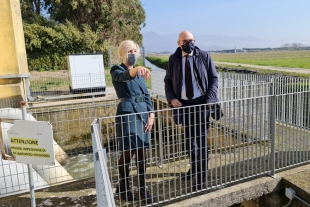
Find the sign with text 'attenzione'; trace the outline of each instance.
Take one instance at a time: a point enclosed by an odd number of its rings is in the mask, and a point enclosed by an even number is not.
[[[8,134],[10,142],[10,147],[12,154],[16,157],[16,162],[28,164],[49,165],[55,165],[55,157],[53,141],[53,137],[52,126],[49,122],[39,121],[15,120],[13,126],[8,130]]]

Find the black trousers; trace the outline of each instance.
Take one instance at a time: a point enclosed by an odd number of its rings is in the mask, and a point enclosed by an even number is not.
[[[205,101],[203,100],[201,101],[193,102],[189,103],[185,101],[182,101],[183,105],[183,120],[183,125],[185,134],[186,144],[186,148],[187,152],[190,156],[191,166],[191,174],[196,174],[198,177],[198,179],[206,177],[206,173],[208,166],[208,157],[207,138],[209,126],[209,112],[210,114],[209,106],[205,105]]]

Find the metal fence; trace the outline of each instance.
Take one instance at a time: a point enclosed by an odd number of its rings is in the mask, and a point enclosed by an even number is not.
[[[213,173],[206,189],[214,188],[212,182],[219,185],[245,178],[249,176],[270,171],[270,132],[270,123],[276,123],[275,161],[276,169],[283,168],[304,162],[308,162],[309,116],[309,79],[305,79],[220,73],[219,94],[225,115],[219,122],[212,122],[208,136],[210,149],[209,173]],[[56,155],[56,159],[59,159],[59,169],[64,170],[62,174],[56,174],[54,169],[44,166],[40,166],[44,177],[35,175],[38,170],[34,169],[35,185],[38,188],[61,183],[67,180],[75,180],[94,176],[94,166],[90,124],[96,117],[107,117],[101,119],[100,131],[109,159],[109,176],[113,167],[117,172],[118,153],[115,138],[114,117],[118,100],[108,100],[86,99],[81,97],[66,103],[58,102],[53,105],[28,106],[28,113],[37,121],[48,121],[52,124],[55,142],[60,148]],[[155,127],[151,134],[153,138],[148,157],[148,169],[153,169],[151,179],[147,178],[148,186],[159,186],[151,188],[151,194],[157,193],[160,197],[152,199],[153,203],[161,202],[197,192],[189,189],[190,184],[182,181],[178,191],[174,191],[177,179],[180,180],[185,171],[182,166],[188,166],[188,155],[185,154],[182,127],[171,122],[171,113],[163,92],[163,77],[152,71],[152,91],[154,108],[157,110]],[[0,159],[0,197],[27,191],[27,168],[21,164]],[[11,125],[13,121],[1,120],[2,135],[4,135]],[[10,119],[18,119],[19,109],[10,109]],[[270,110],[272,94],[276,94],[275,101],[276,106],[275,110]],[[271,112],[275,112],[276,122],[270,122]],[[136,187],[137,181],[133,174],[133,187]],[[117,205],[127,205],[121,199]],[[116,186],[115,177],[112,178],[112,185]],[[131,169],[134,174],[135,169],[133,161]],[[104,125],[110,123],[108,130]],[[159,192],[160,188],[164,188],[164,192]],[[110,161],[114,159],[115,167]],[[0,118],[5,119],[2,112]],[[215,175],[223,177],[218,179]],[[164,75],[162,71],[157,73]],[[58,94],[59,100],[63,100]],[[239,169],[245,170],[239,173]],[[185,184],[188,189],[184,190]],[[116,200],[120,199],[115,195]],[[159,178],[155,177],[154,172]],[[229,177],[231,173],[233,178]],[[174,173],[170,172],[175,169]],[[174,192],[173,196],[170,192]]]
[[[117,206],[135,206],[154,205],[203,191],[223,187],[227,184],[264,174],[274,175],[276,170],[286,168],[310,161],[309,146],[310,137],[308,100],[310,99],[310,92],[295,92],[297,93],[253,97],[221,102],[225,116],[218,121],[211,120],[207,136],[197,136],[197,140],[207,139],[209,157],[205,163],[208,167],[205,177],[201,179],[197,176],[186,179],[186,173],[191,167],[191,155],[188,154],[186,136],[184,132],[186,126],[173,124],[171,109],[156,110],[154,129],[148,134],[151,138],[150,146],[147,150],[146,157],[147,166],[146,171],[146,180],[148,191],[152,197],[152,203],[146,203],[139,199],[139,183],[137,165],[135,158],[131,160],[129,179],[129,187],[137,199],[131,202],[127,202],[121,196],[121,192],[114,193],[114,198]],[[98,137],[103,140],[103,146],[108,150],[107,157],[107,168],[114,192],[121,180],[119,173],[119,161],[121,154],[118,148],[118,140],[123,138],[117,136],[115,130],[119,116],[99,117]],[[292,109],[285,111],[285,116],[292,117],[296,120],[304,120],[303,126],[298,126],[276,119],[276,113],[280,110],[276,104],[280,102]],[[133,120],[126,123],[133,128],[139,128],[137,121],[142,114],[121,115],[122,120]],[[198,107],[192,107],[182,108],[182,110],[191,111],[190,116],[194,117],[202,111],[208,111],[208,105],[202,105]],[[189,125],[202,126],[201,130],[207,128],[207,122],[202,123],[194,122]],[[291,99],[292,94],[304,101],[298,103]],[[192,188],[200,184],[203,189]],[[195,131],[199,135],[201,132]]]
[[[30,104],[45,103],[56,101],[61,101],[68,100],[72,101],[79,99],[91,98],[93,99],[88,101],[96,101],[105,95],[113,93],[113,90],[107,89],[107,86],[111,86],[110,80],[105,81],[106,85],[105,87],[96,87],[102,85],[102,81],[106,76],[102,73],[88,73],[70,76],[68,71],[60,71],[57,75],[45,76],[35,76],[29,77],[29,75],[21,77],[26,93],[25,96],[27,100]],[[230,90],[234,91],[234,87],[236,92],[229,92],[237,98],[240,97],[248,97],[243,94],[239,95],[235,93],[244,93],[245,90],[239,91],[238,87],[247,85],[249,88],[247,91],[251,92],[253,97],[256,96],[272,94],[284,94],[297,92],[308,91],[310,86],[310,79],[277,76],[273,75],[262,75],[223,73],[219,73],[219,89],[224,88],[233,88]],[[165,74],[165,70],[153,70],[151,82],[152,86],[151,88],[154,95],[165,96],[164,91],[164,85],[163,81]],[[111,65],[120,63],[118,58],[117,60],[117,47],[110,47],[109,60]],[[11,106],[16,106],[16,104],[11,102],[19,102],[20,98],[13,97],[12,100],[1,100],[0,103],[1,108]],[[221,101],[226,100],[231,100],[231,97],[227,97],[223,92],[219,91]],[[268,83],[272,85],[272,90],[270,93],[267,88]],[[70,88],[72,81],[74,82],[76,89]],[[145,55],[143,48],[140,49],[143,59]],[[255,86],[261,88],[252,90],[251,88]]]
[[[94,177],[91,134],[89,125],[95,117],[102,116],[109,116],[115,113],[116,100],[100,102],[73,103],[62,105],[39,107],[34,107],[28,108],[28,114],[27,119],[31,120],[46,121],[50,122],[53,127],[54,148],[55,150],[56,166],[51,166],[33,165],[34,179],[34,185],[37,189],[64,182],[86,178]],[[6,160],[0,159],[0,197],[24,192],[28,190],[27,166],[11,160]],[[4,143],[0,143],[6,150],[0,149],[1,153],[5,152],[9,153],[9,142],[7,132],[13,124],[14,120],[18,120],[22,119],[21,109],[17,108],[4,108],[0,110],[1,133]]]
[[[114,92],[107,89],[107,86],[111,86],[110,80],[105,80],[106,76],[104,71],[96,73],[87,73],[87,69],[84,74],[74,74],[70,75],[70,70],[52,73],[51,71],[50,76],[43,76],[41,75],[24,77],[25,81],[25,88],[27,100],[28,102],[33,104],[50,102],[55,101],[74,100],[78,99],[91,98],[94,100],[97,100],[106,95]],[[111,68],[114,64],[118,64],[122,61],[118,58],[117,51],[118,47],[109,47],[109,62],[108,64]],[[140,51],[144,65],[145,63],[145,50],[141,46]],[[37,74],[41,74],[38,71]]]
[[[219,98],[221,101],[238,99],[239,98],[244,98],[262,96],[271,94],[271,90],[273,86],[272,79],[268,79],[262,75],[262,77],[258,76],[241,76],[240,74],[236,74],[235,76],[224,73],[219,73],[218,83],[219,93]],[[152,84],[151,90],[154,95],[158,95],[165,98],[165,90],[163,81],[166,73],[165,70],[153,70],[152,73]]]
[[[97,198],[99,205],[113,207],[115,206],[112,189],[111,190],[111,185],[106,166],[107,166],[106,151],[102,146],[102,145],[99,133],[100,131],[100,127],[96,118],[91,125],[93,153],[93,158],[94,162],[96,186]]]
[[[1,152],[2,158],[8,157],[8,159],[0,159],[0,197],[7,195],[13,194],[17,192],[21,193],[29,189],[28,169],[26,164],[17,163],[12,159],[9,158],[13,156],[12,155],[10,149],[10,141],[8,137],[7,131],[11,128],[14,120],[22,120],[22,109],[6,108],[4,109],[0,109],[0,123],[1,121],[0,140]],[[34,185],[37,189],[50,186],[49,185],[72,180],[72,177],[67,171],[60,163],[64,164],[64,163],[68,158],[66,154],[56,142],[54,142],[55,151],[57,155],[56,157],[55,166],[32,165]],[[28,113],[24,119],[29,120],[35,121],[35,119],[32,115]]]
[[[86,98],[92,97],[92,98],[106,95],[106,85],[102,84],[105,79],[104,73],[89,73],[74,75],[69,76],[69,71],[64,71],[56,77],[49,76],[41,77],[31,77],[29,82],[27,79],[27,90],[27,96],[28,102],[33,103],[41,103],[55,101],[70,100]]]

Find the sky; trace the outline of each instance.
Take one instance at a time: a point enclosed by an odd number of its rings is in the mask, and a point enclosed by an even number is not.
[[[152,31],[159,35],[167,35],[174,34],[178,35],[182,30],[190,30],[194,35],[221,35],[229,37],[253,37],[262,39],[268,41],[269,47],[279,47],[286,43],[300,43],[310,46],[310,0],[141,0],[141,3],[146,13],[146,26],[141,30],[141,34]]]

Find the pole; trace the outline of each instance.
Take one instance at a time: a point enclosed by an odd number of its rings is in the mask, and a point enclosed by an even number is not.
[[[112,49],[113,48],[109,47],[109,64],[111,68],[113,66],[112,59]]]
[[[27,164],[28,171],[29,185],[30,193],[31,207],[36,207],[35,195],[34,188],[33,176],[32,169],[32,164]],[[22,111],[22,118],[23,120],[27,120],[26,102],[27,101],[21,101],[20,103]]]
[[[145,66],[145,50],[144,46],[142,46],[142,50],[143,62],[143,66]]]
[[[271,115],[270,122],[270,131],[271,149],[271,153],[270,168],[271,166],[270,176],[275,177],[276,177],[275,172],[275,139],[276,123],[275,125],[276,119],[276,96],[274,95],[272,96],[271,97],[271,106],[270,117]]]

